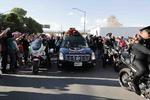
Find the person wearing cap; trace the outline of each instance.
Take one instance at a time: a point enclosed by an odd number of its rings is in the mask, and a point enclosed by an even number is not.
[[[133,83],[134,89],[136,94],[140,95],[141,93],[139,86],[139,80],[146,72],[147,74],[148,68],[148,59],[150,54],[150,50],[146,47],[148,46],[146,45],[150,45],[150,44],[147,44],[146,40],[147,41],[149,38],[150,40],[150,26],[146,27],[145,27],[141,29],[140,30],[140,31],[138,35],[138,42],[134,43],[131,48],[130,52],[134,55],[134,61],[133,59],[132,63],[134,66],[136,70],[135,75],[133,78]]]

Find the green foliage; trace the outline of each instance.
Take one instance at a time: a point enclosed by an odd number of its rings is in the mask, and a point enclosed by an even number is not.
[[[12,32],[16,31],[23,32],[24,30],[23,24],[19,19],[18,15],[14,13],[12,13],[5,15],[5,17],[3,19],[3,27],[8,28],[6,27],[10,27]]]
[[[21,8],[13,8],[11,11],[11,12],[23,17],[27,14],[27,11]]]
[[[42,33],[43,32],[42,27],[42,25],[41,25],[33,19],[30,17],[29,18],[25,18],[25,23],[27,26],[29,34],[30,33]]]
[[[19,8],[15,8],[11,10],[11,13],[7,14],[4,15],[0,14],[0,26],[5,28],[10,27],[13,32],[15,31],[24,32],[22,33],[26,32],[31,34],[34,33],[41,33],[43,32],[42,27],[42,25],[40,24],[32,18],[31,17],[27,18],[29,17],[25,17],[25,16],[27,12],[28,11],[23,10],[25,9]]]
[[[3,23],[4,15],[0,14],[0,27],[1,27]]]

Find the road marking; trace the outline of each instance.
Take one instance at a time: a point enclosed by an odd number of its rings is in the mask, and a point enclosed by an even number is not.
[[[47,76],[33,75],[21,75],[9,74],[5,74],[3,75],[10,76],[20,77],[33,78],[41,78],[46,79],[44,78],[49,79],[79,79],[92,80],[100,80],[113,81],[118,81],[118,79],[108,78],[100,78],[86,77],[70,77],[66,76],[68,77],[63,76],[65,77],[61,76]]]
[[[15,91],[19,92],[23,92],[34,93],[49,94],[61,94],[61,91],[58,89],[48,89],[44,88],[40,87],[42,88],[27,87],[21,87],[7,86],[0,86],[1,91],[0,89],[0,91],[7,92]]]
[[[0,94],[0,97],[5,97],[9,95],[4,94]]]

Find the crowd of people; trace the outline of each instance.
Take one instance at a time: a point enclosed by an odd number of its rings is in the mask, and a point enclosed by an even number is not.
[[[138,39],[138,34],[134,35],[136,36],[126,38],[123,36],[117,37],[113,36],[113,33],[107,33],[109,34],[105,34],[107,35],[103,37],[101,36],[95,36],[91,35],[86,37],[86,39],[89,45],[95,53],[97,58],[97,59],[101,59],[106,52],[105,49],[106,46],[110,48],[114,48],[116,47],[122,52],[128,50],[129,50],[132,45],[132,44],[137,43]]]
[[[49,49],[54,48],[56,52],[56,45],[60,38],[62,37],[51,35],[50,36],[43,34],[39,34],[41,35],[35,34],[19,34],[21,33],[15,34],[13,35],[10,29],[9,28],[5,30],[1,29],[0,40],[0,46],[1,62],[2,72],[5,73],[15,73],[21,64],[27,65],[29,58],[29,47],[32,42],[37,39],[41,39],[42,40],[44,45],[46,45],[47,49]],[[9,70],[7,69],[7,65],[9,62],[10,66]]]
[[[96,56],[96,60],[101,60],[106,52],[105,51],[105,47],[114,48],[116,47],[122,52],[126,51],[130,53],[130,52],[134,54],[135,56],[134,61],[133,59],[133,64],[136,66],[137,72],[133,79],[133,80],[135,91],[137,94],[141,94],[141,92],[138,86],[139,80],[144,73],[146,72],[147,68],[145,64],[148,64],[148,60],[150,63],[150,56],[149,58],[150,52],[150,26],[141,29],[139,33],[132,37],[124,38],[123,36],[119,37],[115,37],[112,33],[105,34],[107,35],[103,37],[101,36],[96,36],[90,35],[85,37],[85,39],[87,42],[90,48],[94,51]],[[29,57],[29,47],[32,42],[37,39],[41,39],[44,45],[46,45],[47,49],[48,50],[52,48],[57,52],[59,50],[58,45],[60,44],[63,37],[63,34],[60,38],[60,36],[49,35],[41,34],[40,35],[36,34],[12,34],[11,29],[9,28],[5,29],[0,29],[0,51],[1,65],[2,69],[1,69],[3,73],[15,73],[21,64],[24,63],[24,65],[27,65]],[[8,70],[7,67],[8,62],[10,64],[10,68]]]
[[[7,73],[8,71],[6,68],[6,67],[9,61],[10,65],[10,72],[16,72],[16,69],[17,71],[19,65],[18,64],[22,63],[22,57],[25,65],[26,65],[28,61],[29,57],[29,47],[32,42],[33,41],[38,38],[40,38],[44,41],[48,48],[49,49],[53,48],[56,52],[60,48],[57,48],[59,43],[62,41],[59,41],[63,38],[63,34],[60,38],[60,36],[49,35],[39,34],[41,35],[35,34],[15,34],[13,35],[9,28],[5,30],[1,29],[0,40],[0,49],[2,61],[1,62],[2,69],[3,73]],[[132,45],[138,41],[138,37],[137,33],[136,35],[132,37],[124,38],[123,36],[119,37],[115,37],[112,33],[108,33],[105,37],[100,36],[96,36],[90,35],[85,38],[90,48],[94,51],[96,55],[96,59],[98,60],[102,59],[103,55],[106,53],[105,50],[105,46],[114,47],[116,46],[117,47],[122,51],[127,50],[129,50]]]

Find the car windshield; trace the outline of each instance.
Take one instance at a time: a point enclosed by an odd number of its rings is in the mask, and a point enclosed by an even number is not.
[[[78,47],[79,48],[84,47],[88,47],[86,40],[81,36],[68,36],[70,37],[66,37],[63,42],[62,45],[62,47],[70,47],[68,48],[74,47]]]

